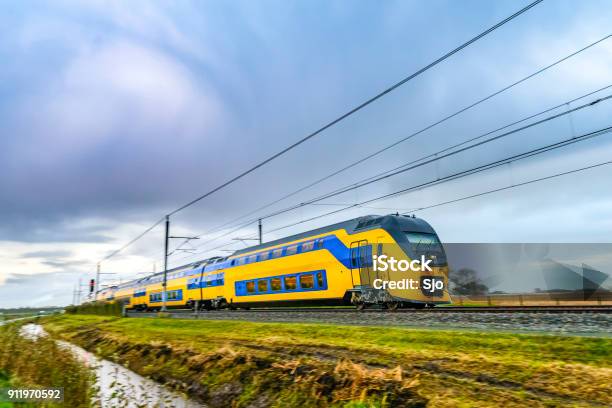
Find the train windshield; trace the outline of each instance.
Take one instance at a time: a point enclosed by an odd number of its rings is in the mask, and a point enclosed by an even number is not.
[[[414,257],[418,258],[424,255],[427,259],[431,259],[436,266],[441,266],[446,264],[446,257],[442,245],[435,234],[415,232],[404,232],[405,235],[409,242]]]

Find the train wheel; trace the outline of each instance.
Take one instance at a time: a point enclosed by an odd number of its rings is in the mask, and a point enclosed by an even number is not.
[[[364,311],[366,308],[366,304],[362,302],[360,302],[355,305],[356,306],[356,310],[359,311]]]
[[[392,312],[397,310],[399,307],[399,302],[386,302],[384,305],[384,307],[388,310]]]

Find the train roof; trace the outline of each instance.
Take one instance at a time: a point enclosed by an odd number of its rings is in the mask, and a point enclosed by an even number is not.
[[[346,230],[349,234],[377,228],[382,228],[392,233],[398,231],[406,231],[430,233],[435,233],[432,227],[424,220],[413,216],[401,215],[368,215],[347,220],[326,226],[296,234],[258,245],[245,248],[234,252],[229,257],[219,257],[217,256],[179,266],[168,270],[167,274],[185,269],[192,269],[203,265],[226,260],[232,257],[303,239],[313,236],[320,235],[340,229]],[[163,275],[163,271],[152,274],[118,285],[117,288],[122,288],[132,286],[136,284],[142,283],[155,277]]]
[[[377,215],[367,215],[334,224],[293,235],[258,245],[245,248],[234,252],[230,257],[279,245],[317,235],[320,235],[340,229],[346,230],[349,234],[377,228],[383,228],[387,230],[410,231],[416,232],[435,233],[433,229],[427,222],[422,219],[405,215],[387,215],[383,216]]]

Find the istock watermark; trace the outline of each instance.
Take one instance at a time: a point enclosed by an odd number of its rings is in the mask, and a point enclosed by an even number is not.
[[[421,289],[424,294],[436,294],[444,290],[444,281],[442,277],[426,276],[428,277],[421,277],[419,280],[410,278],[389,281],[381,279],[375,279],[372,286],[376,289],[404,290],[408,289],[415,290]]]
[[[421,275],[418,279],[410,278],[395,280],[374,279],[372,283],[375,289],[389,290],[420,290],[426,296],[442,296],[444,291],[444,278],[439,276],[425,275]],[[397,259],[392,256],[384,255],[372,256],[373,262],[373,269],[377,272],[413,272],[420,273],[433,271],[431,266],[433,259],[426,259],[424,255],[421,255],[420,259],[406,260],[408,259]]]
[[[420,259],[409,260],[403,259],[398,260],[391,256],[383,255],[378,256],[374,255],[373,258],[373,264],[374,270],[384,272],[389,271],[399,271],[404,272],[408,271],[419,272],[432,272],[430,265],[433,261],[430,259],[426,260],[423,254]]]

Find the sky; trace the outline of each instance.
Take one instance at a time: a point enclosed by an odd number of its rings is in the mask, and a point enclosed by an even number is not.
[[[23,1],[4,4],[0,27],[0,307],[70,304],[75,284],[92,278],[97,263],[169,212],[267,158],[525,6],[527,1],[269,1],[93,1]],[[469,110],[339,174],[265,208],[259,209],[431,124],[612,33],[612,9],[606,1],[546,1],[344,121],[210,197],[171,217],[171,235],[202,236],[184,246],[195,253],[176,251],[170,258],[170,267],[245,247],[236,237],[254,237],[258,225],[246,222],[351,184],[555,106],[562,106],[527,123],[588,103],[612,93],[612,87],[570,104],[564,103],[612,84],[612,37]],[[612,133],[466,177],[305,222],[317,215],[610,126],[611,99],[487,144],[352,191],[264,220],[265,241],[361,215],[404,212],[566,171],[612,160]],[[430,222],[444,242],[612,243],[612,166],[601,167],[414,213]],[[130,247],[102,263],[105,284],[122,281],[162,268],[163,225],[159,225]]]

